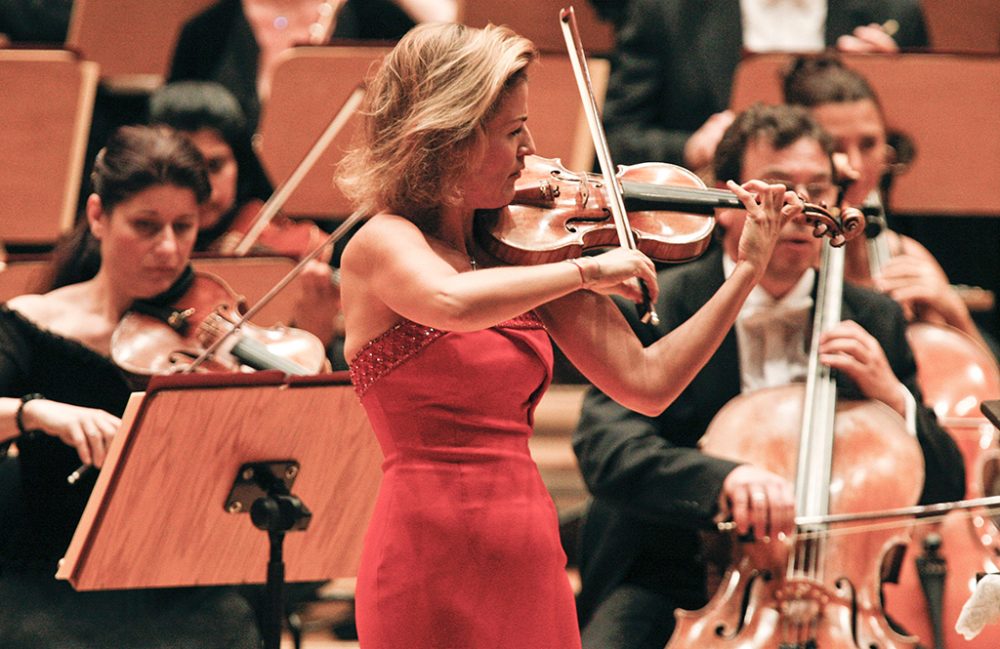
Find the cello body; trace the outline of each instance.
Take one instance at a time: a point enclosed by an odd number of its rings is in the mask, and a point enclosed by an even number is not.
[[[886,583],[884,589],[885,606],[890,617],[919,638],[924,646],[935,649],[993,649],[1000,646],[1000,628],[987,627],[974,639],[967,641],[953,629],[962,608],[975,589],[977,573],[1000,571],[1000,527],[983,511],[952,511],[939,523],[917,526],[896,583]],[[1000,398],[1000,369],[991,353],[964,332],[944,324],[915,322],[908,325],[906,334],[917,364],[917,381],[922,391],[925,404],[933,410],[943,428],[951,435],[963,455],[966,477],[966,499],[996,495],[1000,450],[996,429],[979,413],[979,405],[983,400]],[[877,276],[892,256],[887,232],[882,227],[860,247],[855,248],[857,269],[862,275],[866,269],[869,277]],[[876,193],[869,197],[878,216],[881,211],[881,201]]]
[[[701,611],[677,611],[677,625],[667,649],[695,648],[784,649],[883,649],[916,647],[915,639],[899,635],[886,623],[878,593],[883,556],[894,546],[909,540],[904,530],[892,529],[873,533],[806,539],[792,538],[753,542],[733,541],[734,557],[715,595]],[[830,513],[865,512],[913,504],[919,498],[923,474],[913,470],[923,462],[919,444],[903,428],[901,417],[883,404],[871,401],[840,402],[837,407],[830,492]],[[794,481],[804,390],[801,384],[760,390],[735,398],[718,413],[700,444],[705,453],[737,461],[752,463]],[[814,570],[792,570],[796,554],[820,565]]]
[[[890,616],[919,638],[926,647],[937,649],[993,649],[1000,646],[1000,628],[987,625],[975,639],[966,640],[954,628],[962,608],[975,589],[977,573],[1000,573],[1000,528],[986,512],[973,510],[951,512],[939,524],[919,526],[916,530],[897,584],[885,584],[885,604]],[[995,427],[979,413],[979,402],[1000,397],[1000,372],[992,355],[964,333],[946,326],[916,323],[908,326],[907,335],[916,358],[919,382],[925,399],[961,450],[966,468],[966,498],[976,498],[1000,494],[1000,448]],[[926,559],[925,540],[932,534],[940,538],[940,547],[933,557],[944,570],[939,614],[935,615],[925,593],[917,563],[918,558]]]

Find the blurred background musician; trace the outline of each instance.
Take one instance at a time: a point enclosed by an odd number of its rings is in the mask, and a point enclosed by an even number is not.
[[[708,529],[716,518],[730,516],[742,532],[752,527],[757,538],[788,528],[794,512],[793,487],[784,478],[749,464],[738,464],[706,455],[695,447],[713,417],[732,397],[758,388],[795,382],[805,376],[808,336],[819,247],[802,223],[787,224],[760,285],[753,291],[721,347],[672,406],[655,418],[622,408],[596,389],[589,389],[573,443],[585,480],[594,498],[582,530],[580,562],[582,589],[578,602],[585,649],[662,649],[674,629],[674,608],[697,609],[707,602],[705,565],[697,530]],[[905,322],[901,310],[889,297],[846,283],[843,301],[844,321],[827,334],[821,349],[825,361],[839,371],[841,396],[881,400],[904,417],[923,448],[927,473],[921,503],[959,499],[965,491],[963,461],[955,444],[921,401],[913,358],[904,336]],[[720,144],[715,161],[716,178],[761,178],[788,184],[813,202],[836,200],[831,162],[832,142],[803,108],[757,105],[736,118]],[[742,218],[739,212],[719,213],[722,244],[698,260],[659,273],[661,326],[642,326],[627,309],[623,309],[640,338],[648,345],[684,320],[712,294],[727,272]]]
[[[875,3],[858,0],[812,0],[808,2],[772,2],[760,0],[712,0],[708,2],[689,0],[630,0],[616,24],[616,42],[605,107],[604,120],[612,153],[619,164],[659,161],[672,162],[697,171],[710,163],[713,149],[734,115],[728,110],[733,74],[743,51],[816,51],[835,46],[846,51],[884,51],[927,46],[928,39],[918,0],[891,0]]]
[[[66,39],[73,0],[0,0],[0,35],[5,35],[9,41],[36,44],[55,44],[61,46]]]
[[[270,76],[277,58],[282,52],[296,45],[329,43],[331,39],[396,40],[418,22],[453,22],[457,11],[455,0],[221,0],[184,24],[175,49],[168,80],[212,80],[221,83],[237,97],[246,115],[251,132],[255,132],[260,116],[260,109],[269,94]]]
[[[96,277],[42,294],[15,297],[0,310],[0,441],[17,443],[20,463],[23,513],[15,529],[6,531],[0,561],[0,632],[5,649],[79,646],[129,648],[162,647],[257,649],[260,639],[249,603],[229,588],[184,588],[80,593],[53,577],[57,562],[63,555],[96,480],[94,470],[72,486],[65,479],[81,462],[101,466],[132,388],[110,357],[112,331],[134,300],[154,298],[172,287],[187,267],[196,236],[200,205],[211,193],[201,155],[186,138],[160,130],[131,127],[118,130],[98,157],[93,175],[94,193],[87,199],[86,220],[99,245],[101,262]]]
[[[783,80],[785,102],[807,107],[825,130],[833,137],[835,149],[847,156],[849,166],[859,174],[847,192],[846,201],[853,206],[871,205],[891,221],[891,216],[884,213],[889,201],[883,190],[890,188],[898,153],[888,142],[889,135],[883,110],[876,94],[862,75],[846,66],[835,56],[824,55],[819,57],[797,57],[790,66]],[[996,354],[1000,351],[995,339],[981,331],[961,297],[950,285],[945,271],[925,247],[911,238],[886,229],[884,236],[892,257],[882,265],[879,276],[871,277],[866,237],[859,237],[849,243],[846,272],[849,279],[887,293],[900,303],[909,321],[924,321],[954,327]]]

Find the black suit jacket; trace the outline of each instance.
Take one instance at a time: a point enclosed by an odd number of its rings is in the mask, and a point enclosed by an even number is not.
[[[710,526],[725,477],[737,464],[701,454],[695,447],[713,417],[730,399],[741,393],[736,332],[731,328],[715,355],[669,408],[657,417],[648,417],[626,409],[593,388],[588,392],[573,443],[584,479],[594,498],[582,531],[580,564],[583,587],[578,603],[581,621],[586,622],[597,604],[625,579],[662,593],[682,608],[696,609],[705,603],[704,576],[697,531]],[[623,306],[623,311],[646,346],[685,321],[712,297],[724,281],[720,248],[715,249],[697,261],[659,273],[660,295],[657,308],[662,323],[657,327],[640,324],[633,305]],[[916,367],[905,337],[905,321],[899,306],[888,297],[855,286],[844,285],[843,318],[855,320],[879,341],[895,374],[921,404],[921,396],[915,381]],[[964,466],[958,448],[928,409],[918,404],[917,435],[925,457],[927,477],[921,501],[925,503],[962,499],[965,485]],[[859,397],[857,389],[845,381],[837,383],[840,395]]]
[[[631,164],[647,161],[662,161],[683,165],[683,147],[689,136],[711,115],[729,107],[733,75],[742,53],[741,13],[738,0],[630,0],[617,22],[615,55],[605,103],[605,124],[610,147],[617,164]],[[851,33],[856,26],[893,19],[900,25],[894,39],[904,48],[928,46],[928,38],[918,0],[829,0],[825,42],[832,46],[839,36]]]

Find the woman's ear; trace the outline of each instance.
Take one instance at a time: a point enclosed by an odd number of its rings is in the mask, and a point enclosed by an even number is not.
[[[102,201],[98,195],[93,193],[88,196],[85,208],[86,215],[91,234],[98,240],[102,238],[106,225],[106,216],[104,212]]]

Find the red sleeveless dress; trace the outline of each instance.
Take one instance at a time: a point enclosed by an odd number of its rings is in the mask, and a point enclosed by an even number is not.
[[[351,363],[351,376],[384,453],[383,478],[375,510],[365,539],[356,592],[356,615],[361,649],[572,649],[580,647],[573,596],[565,571],[566,558],[560,545],[555,508],[527,448],[536,404],[551,380],[552,348],[541,322],[531,313],[478,332],[443,332],[405,320],[368,344]]]

